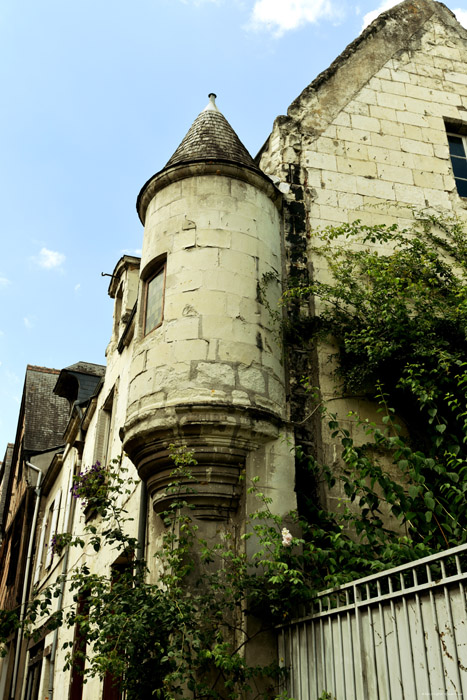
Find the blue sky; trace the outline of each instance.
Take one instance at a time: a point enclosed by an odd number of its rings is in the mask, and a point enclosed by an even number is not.
[[[146,180],[166,163],[213,90],[218,95],[217,104],[253,156],[269,135],[275,117],[286,112],[288,105],[360,32],[364,22],[396,2],[323,0],[100,0],[73,2],[52,0],[4,0],[0,9],[0,346],[0,460],[9,441],[14,441],[26,364],[60,368],[81,360],[103,364],[112,324],[112,302],[107,294],[109,277],[101,277],[101,272],[111,273],[122,253],[139,254],[143,231],[135,210],[136,196]],[[447,4],[467,26],[467,0]]]

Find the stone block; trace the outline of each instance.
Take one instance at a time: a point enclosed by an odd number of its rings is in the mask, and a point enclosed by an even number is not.
[[[268,395],[272,402],[277,405],[278,409],[283,414],[285,410],[285,392],[284,385],[275,378],[271,376],[268,376]]]
[[[415,185],[422,188],[428,188],[444,190],[444,180],[442,175],[424,171],[413,170],[414,183]]]
[[[414,183],[413,177],[411,169],[385,164],[378,164],[377,167],[378,173],[378,177],[386,181],[413,185]]]
[[[392,79],[391,72],[388,67],[383,67],[375,74],[377,78],[381,80],[381,84],[384,80],[390,80]]]
[[[320,217],[329,221],[340,223],[347,223],[348,219],[348,215],[346,211],[339,208],[322,205],[320,208]]]
[[[342,126],[351,127],[350,116],[347,112],[341,111],[334,120],[333,122],[335,125]]]
[[[377,133],[371,133],[371,147],[377,147],[382,148],[390,150],[399,151],[400,149],[400,139],[397,137],[389,135]]]
[[[386,120],[390,122],[396,122],[396,113],[394,109],[380,106],[376,105],[372,105],[370,108],[370,116],[375,118],[379,120]],[[384,129],[381,123],[381,130],[384,134]]]
[[[232,397],[232,402],[236,405],[244,405],[248,406],[252,404],[248,394],[246,392],[235,390],[233,390],[231,395]]]
[[[323,181],[326,187],[337,191],[344,192],[356,193],[356,176],[339,173],[323,172]]]
[[[197,247],[229,248],[231,244],[231,233],[224,229],[205,229],[197,233],[196,240]]]
[[[172,363],[175,358],[176,363],[183,362],[189,362],[197,360],[208,360],[209,341],[205,339],[182,340],[172,343]]]
[[[233,325],[233,319],[226,316],[220,316],[210,315],[208,316],[204,316],[202,320],[202,338],[210,341],[212,339],[221,339],[230,342],[234,340]]]
[[[181,291],[186,292],[195,290],[202,286],[203,282],[203,273],[201,270],[184,268],[175,273],[171,273],[169,270],[169,263],[166,278],[166,288],[170,288],[174,291]]]
[[[243,368],[239,367],[238,372],[239,382],[241,386],[249,391],[252,391],[256,393],[264,394],[265,392],[266,384],[263,371],[255,367],[251,367]]]
[[[316,144],[314,152],[318,152],[323,154],[338,155],[343,155],[344,151],[344,146],[341,140],[336,137],[335,139],[327,136],[321,136],[316,140]],[[329,129],[325,132],[328,133]]]
[[[160,342],[153,344],[151,348],[147,352],[147,367],[158,367],[172,364],[174,357],[174,345],[171,343],[167,343],[160,341]]]
[[[355,128],[337,127],[337,139],[343,142],[347,141],[361,143],[365,143],[369,142],[369,135],[367,131]],[[342,144],[342,149],[344,148],[344,144]],[[343,150],[342,150],[341,155],[343,154]]]
[[[354,175],[369,176],[376,177],[377,173],[375,163],[371,161],[360,160],[338,157],[337,160],[337,168],[339,172],[352,174]]]
[[[221,338],[218,343],[217,352],[217,357],[220,361],[235,362],[240,362],[246,365],[253,363],[251,362],[261,363],[263,352],[258,346],[257,344],[253,345],[237,340],[233,343]]]
[[[363,196],[361,195],[346,193],[338,193],[338,206],[342,209],[346,210],[350,210],[357,209],[362,206],[363,202]]]
[[[320,189],[317,194],[317,202],[321,205],[333,206],[337,206],[338,200],[338,193],[332,190]]]
[[[406,104],[405,89],[404,90],[404,94],[399,94],[391,92],[382,92],[377,94],[377,100],[378,106],[388,108],[394,110],[403,110],[406,108]]]
[[[435,208],[440,208],[448,210],[452,209],[451,201],[447,192],[439,190],[425,188],[424,191],[426,205]]]
[[[418,126],[406,124],[407,125],[403,125],[403,132],[404,130],[403,136],[407,139],[415,141],[427,141],[423,136],[422,129]],[[403,150],[408,150],[407,148]]]
[[[196,365],[195,374],[195,380],[197,384],[205,384],[212,388],[223,387],[227,386],[232,387],[235,385],[235,373],[233,368],[229,365],[216,362],[200,362]]]
[[[186,340],[199,338],[199,331],[200,321],[198,317],[190,317],[186,318],[181,318],[165,324],[165,338],[166,342],[172,342],[178,340]]]
[[[222,249],[219,254],[219,261],[220,267],[232,271],[238,270],[242,272],[242,275],[245,275],[249,277],[256,277],[257,271],[257,265],[256,258],[236,250],[228,249]]]
[[[358,143],[346,142],[344,156],[351,158],[358,160],[366,161],[368,157],[368,147],[362,143]]]
[[[400,110],[398,109],[396,113],[398,122],[402,124],[410,124],[421,127],[425,127],[429,126],[428,120],[425,116],[421,114],[417,114],[410,112],[405,109]]]
[[[381,126],[379,120],[372,117],[362,116],[358,114],[352,114],[351,119],[352,127],[355,129],[359,129],[363,131],[376,132],[380,132]]]
[[[421,155],[415,155],[414,158],[414,168],[420,170],[424,170],[428,172],[435,172],[443,174],[447,174],[450,169],[450,163],[445,160],[438,159],[438,158]]]
[[[173,249],[174,252],[188,248],[196,246],[196,229],[191,229],[189,230],[181,230],[174,236]]]
[[[454,83],[463,85],[467,86],[467,73],[463,72],[450,71],[446,71],[445,76],[444,76],[446,80]]]
[[[365,116],[369,117],[369,105],[364,101],[359,100],[361,99],[355,99],[348,103],[345,109],[347,114],[354,115],[358,115]],[[361,96],[358,94],[358,98]]]
[[[252,277],[248,277],[242,274],[224,269],[221,270],[217,269],[210,272],[208,271],[204,272],[203,281],[204,288],[214,290],[219,290],[228,293],[237,293],[240,288],[244,294],[252,297],[256,297],[256,276]]]
[[[311,151],[306,151],[304,155],[304,159],[305,165],[311,168],[316,168],[325,170],[336,171],[337,169],[336,156],[328,154]]]
[[[425,199],[424,195],[423,190],[417,187],[413,186],[399,184],[395,183],[394,187],[396,199],[399,202],[410,204],[417,206],[423,206],[425,203]]]
[[[356,191],[358,194],[371,196],[383,199],[395,200],[395,195],[392,182],[387,182],[374,179],[370,179],[359,177],[356,180]]]
[[[357,97],[358,101],[365,103],[368,105],[376,105],[377,103],[375,90],[368,87],[365,87],[360,90]],[[371,115],[371,110],[370,113]]]

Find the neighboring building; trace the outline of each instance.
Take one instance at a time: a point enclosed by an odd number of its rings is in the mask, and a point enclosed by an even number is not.
[[[285,366],[269,312],[258,291],[266,276],[269,305],[277,304],[285,275],[323,274],[310,255],[313,229],[358,219],[368,224],[409,222],[413,207],[426,207],[465,218],[467,197],[467,33],[445,6],[430,0],[407,1],[380,16],[354,43],[292,103],[287,116],[279,117],[257,159],[253,160],[215,104],[213,95],[168,163],[142,187],[136,207],[144,228],[142,259],[125,255],[117,262],[108,291],[115,301],[112,336],[107,351],[107,369],[80,362],[53,375],[56,405],[71,407],[61,415],[60,437],[51,431],[46,444],[34,448],[48,454],[36,540],[32,582],[39,588],[56,579],[58,575],[86,561],[92,572],[111,571],[113,552],[90,553],[74,549],[55,556],[49,545],[54,534],[71,530],[80,534],[88,514],[75,507],[70,492],[73,474],[98,461],[105,463],[123,454],[123,465],[142,480],[124,504],[135,517],[133,535],[144,532],[141,543],[150,562],[163,526],[158,515],[171,501],[165,490],[172,467],[168,445],[185,445],[196,453],[199,486],[191,498],[201,537],[214,538],[220,522],[241,525],[254,505],[239,484],[240,470],[258,477],[276,512],[284,514],[297,506],[293,441],[307,442],[319,457],[333,463],[333,441],[321,423],[304,423],[304,405],[298,381],[311,365]],[[83,687],[81,674],[64,672],[62,642],[72,639],[68,631],[51,632],[44,626],[42,637],[27,648],[27,674],[19,663],[17,686],[11,686],[13,650],[3,663],[0,697],[19,699],[24,687],[27,700],[114,698],[112,684],[94,679]],[[29,400],[26,388],[17,439],[0,472],[8,485],[6,499],[0,491],[0,515],[10,509],[0,556],[8,564],[15,532],[32,521],[20,513],[20,496],[30,493],[26,514],[34,496],[24,480],[24,463],[34,452],[22,436],[28,424],[23,414]],[[1,605],[18,601],[18,585],[25,565],[23,553],[15,566],[2,568]],[[327,361],[327,351],[312,357],[312,373],[325,398],[335,397]],[[342,399],[334,404],[343,417],[352,405]],[[18,454],[23,441],[30,449],[22,463]],[[329,504],[341,494],[322,494]],[[65,589],[63,605],[74,603]],[[359,406],[371,416],[372,406]]]
[[[27,365],[15,443],[8,446],[1,471],[0,494],[0,529],[2,536],[0,551],[0,609],[10,609],[21,606],[30,581],[30,548],[34,541],[35,517],[39,503],[39,494],[36,490],[40,485],[39,473],[45,474],[56,452],[64,448],[63,432],[67,422],[69,411],[69,403],[53,394],[53,389],[59,374],[58,370]],[[15,636],[9,644],[8,654],[3,661],[0,676],[0,697],[9,697],[10,688],[16,684],[16,678],[22,677],[24,671],[25,645],[18,645]]]

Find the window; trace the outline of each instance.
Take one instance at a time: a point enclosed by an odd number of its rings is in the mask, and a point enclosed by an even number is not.
[[[98,460],[105,467],[110,459],[112,436],[114,411],[114,399],[116,392],[115,387],[110,391],[101,409],[98,417],[94,447],[93,461],[94,465]]]
[[[146,283],[146,288],[144,314],[144,333],[145,335],[160,325],[163,319],[163,308],[165,285],[165,264],[157,270],[157,271]]]
[[[451,161],[458,194],[462,197],[467,197],[467,137],[460,132],[463,130],[462,126],[448,125],[447,123],[446,127]]]

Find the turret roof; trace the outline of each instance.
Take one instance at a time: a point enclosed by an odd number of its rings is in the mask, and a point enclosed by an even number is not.
[[[212,93],[209,95],[210,101],[206,108],[196,118],[188,132],[173,155],[167,163],[164,170],[173,166],[194,162],[214,160],[230,161],[257,170],[258,169],[249,153],[215,103],[216,94]]]

